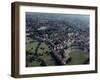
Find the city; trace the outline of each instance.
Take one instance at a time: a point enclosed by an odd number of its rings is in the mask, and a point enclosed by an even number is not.
[[[27,12],[26,15],[26,67],[49,66],[66,65],[72,65],[89,64],[89,17],[88,15],[84,15],[64,14],[46,13],[35,13]]]

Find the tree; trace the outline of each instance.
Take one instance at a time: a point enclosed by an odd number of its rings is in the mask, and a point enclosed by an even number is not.
[[[68,47],[67,44],[64,48],[65,49],[69,48]]]

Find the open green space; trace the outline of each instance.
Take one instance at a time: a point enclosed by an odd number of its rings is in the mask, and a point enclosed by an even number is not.
[[[51,66],[56,64],[56,63],[49,52],[50,52],[50,49],[49,49],[47,44],[43,42],[38,42],[37,40],[34,40],[30,38],[26,38],[26,51],[30,51],[34,57],[35,55],[36,57],[36,59],[31,62],[27,62],[26,60],[27,67],[31,67],[40,66],[41,62],[37,59],[39,59],[43,60],[46,64],[47,66]],[[37,48],[37,57],[35,53],[35,52]],[[40,45],[38,44],[40,43]],[[38,46],[39,45],[39,48]]]
[[[88,53],[83,52],[82,50],[77,49],[73,50],[70,54],[71,58],[71,62],[67,63],[70,65],[75,65],[84,63],[88,58],[89,54],[88,56]]]

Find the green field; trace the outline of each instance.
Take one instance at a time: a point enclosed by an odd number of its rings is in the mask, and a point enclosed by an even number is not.
[[[26,51],[30,51],[32,54],[32,55],[36,56],[35,61],[34,59],[32,62],[27,62],[26,60],[27,67],[29,67],[40,66],[41,62],[40,60],[39,62],[39,59],[43,60],[46,64],[48,66],[56,65],[56,63],[52,57],[49,53],[50,51],[48,47],[48,45],[43,42],[41,42],[41,43],[35,40],[29,39],[31,38],[26,38]],[[40,44],[37,50],[37,56],[35,53],[35,51],[39,43],[40,43]],[[27,55],[29,54],[27,53],[26,53]],[[30,43],[30,41],[31,41],[31,42]]]
[[[75,65],[84,63],[84,61],[86,61],[89,56],[89,55],[81,50],[77,49],[73,50],[70,54],[71,58],[71,62],[67,63],[70,65]]]

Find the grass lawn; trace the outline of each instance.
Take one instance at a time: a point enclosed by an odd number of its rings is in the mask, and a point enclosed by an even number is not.
[[[43,59],[48,66],[56,65],[55,64],[55,62],[51,55],[48,53],[46,53],[46,51],[49,52],[49,50],[48,45],[43,42],[42,42],[38,50],[38,54],[39,53],[43,55],[38,57],[42,59]],[[43,50],[40,48],[45,48]],[[49,55],[48,56],[48,54],[49,54]]]
[[[76,49],[77,50],[73,50],[70,54],[71,58],[71,62],[67,64],[71,65],[75,65],[84,63],[85,59],[86,61],[88,57],[88,53],[83,52],[82,50]]]
[[[42,53],[40,54],[47,52],[45,51],[49,51],[48,45],[43,42],[42,42],[40,46],[39,45],[38,53]],[[43,48],[43,49],[42,50],[42,48]]]
[[[32,63],[28,63],[28,67],[32,67],[35,66],[33,67],[37,66],[36,67],[40,65],[40,62],[34,61]]]
[[[39,58],[43,60],[44,60],[47,65],[47,66],[51,66],[56,64],[54,60],[51,55],[50,53],[49,55],[49,50],[50,51],[47,44],[43,42],[41,42],[41,44],[38,49],[37,53],[39,56],[38,55],[37,59]],[[33,40],[29,38],[27,39],[26,37],[26,43],[27,41],[26,46],[26,50],[29,51],[29,50],[34,53],[35,53],[35,49],[36,49],[39,43],[38,41],[34,40]],[[26,61],[28,66],[29,67],[33,67],[40,66],[40,62],[37,61],[39,60],[34,60],[33,62],[32,60],[32,63]],[[32,42],[30,44],[30,41],[34,41]],[[34,56],[36,55],[34,54],[33,54]],[[48,53],[46,53],[47,51]],[[41,55],[39,55],[39,54],[40,54]]]
[[[34,53],[35,50],[38,44],[38,41],[34,40],[33,40],[30,38],[26,38],[26,51],[30,51],[29,50]],[[31,42],[29,41],[35,41],[33,42],[29,43]]]

